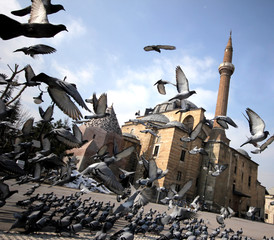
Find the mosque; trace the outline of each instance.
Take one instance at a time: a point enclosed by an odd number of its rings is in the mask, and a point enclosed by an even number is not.
[[[142,176],[143,166],[138,163],[138,155],[143,155],[147,159],[154,159],[159,168],[169,170],[167,175],[156,183],[158,186],[168,188],[174,183],[178,191],[187,181],[192,180],[192,185],[186,196],[186,200],[192,201],[198,194],[210,211],[219,211],[221,206],[232,208],[240,218],[245,215],[250,206],[257,207],[256,218],[264,219],[265,189],[258,180],[258,164],[251,159],[247,152],[242,149],[233,149],[230,145],[230,141],[227,137],[225,131],[216,121],[211,125],[204,121],[205,109],[199,108],[188,100],[184,100],[188,107],[186,111],[179,111],[181,107],[179,100],[172,100],[158,105],[151,109],[146,109],[143,116],[139,116],[134,120],[141,120],[150,123],[151,128],[158,136],[139,132],[147,128],[139,121],[128,120],[120,129],[113,108],[110,109],[111,113],[104,121],[109,122],[101,124],[97,118],[85,124],[80,127],[86,139],[90,141],[86,150],[79,150],[78,156],[82,156],[77,168],[83,169],[90,164],[87,156],[97,151],[100,146],[107,143],[112,149],[114,137],[122,148],[132,145],[136,146],[137,154],[132,154],[129,159],[121,161],[120,166],[129,171],[136,171],[131,180],[133,184]],[[215,113],[215,116],[225,116],[227,113],[230,79],[234,71],[234,66],[232,62],[233,51],[231,34],[224,53],[223,62],[219,65],[220,81]],[[203,122],[202,130],[194,141],[182,142],[179,138],[188,136],[188,132],[196,127],[201,122]],[[210,175],[216,164],[228,164],[227,169],[217,177]],[[207,155],[188,153],[194,147],[206,149]],[[166,196],[164,192],[154,197],[157,202]],[[113,127],[107,130],[106,126],[111,123]]]

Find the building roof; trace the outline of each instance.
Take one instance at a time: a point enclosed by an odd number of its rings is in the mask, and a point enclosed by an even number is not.
[[[148,121],[162,123],[166,124],[167,123],[170,121],[165,115],[159,114],[151,114],[146,116],[145,116],[141,119],[144,121]]]
[[[199,108],[196,105],[190,101],[185,99],[181,101],[182,100],[176,99],[172,99],[174,100],[167,101],[156,105],[153,111],[154,114],[159,113],[170,111],[177,109],[185,109],[185,111],[189,111],[190,110]]]
[[[243,149],[240,148],[235,150],[240,153],[250,159],[251,158],[247,152]]]

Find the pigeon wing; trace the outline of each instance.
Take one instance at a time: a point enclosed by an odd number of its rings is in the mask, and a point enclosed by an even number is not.
[[[29,23],[37,23],[41,24],[49,23],[47,16],[46,10],[44,5],[42,1],[43,0],[32,0],[32,3],[30,16]]]
[[[34,120],[34,118],[29,118],[24,124],[22,128],[22,131],[23,135],[29,135],[33,126]]]
[[[53,101],[64,113],[70,117],[75,120],[80,120],[82,117],[82,115],[80,111],[75,104],[74,104],[66,93],[65,91],[55,88],[50,88],[49,86],[48,91],[48,92]]]
[[[125,149],[119,153],[115,155],[115,156],[117,160],[115,161],[118,161],[123,158],[128,157],[135,149],[135,147],[133,146],[131,146]]]
[[[72,127],[74,136],[80,141],[78,142],[82,142],[83,141],[82,137],[82,133],[79,128],[76,124],[72,124],[74,125]]]
[[[249,124],[250,132],[253,136],[254,135],[258,132],[263,132],[265,128],[265,124],[263,120],[261,119],[259,115],[249,108],[248,109],[247,107],[246,112],[249,118]]]
[[[264,151],[268,146],[269,145],[274,141],[274,135],[273,135],[267,139],[267,141],[262,144],[260,148],[260,151]]]
[[[25,74],[25,78],[28,84],[29,83],[30,83],[32,79],[35,75],[35,74],[31,66],[32,65],[28,65],[24,68]],[[34,85],[38,85],[38,83],[34,83]]]
[[[96,110],[96,112],[95,113],[99,115],[101,115],[105,114],[107,107],[107,95],[108,94],[104,93],[99,97],[98,102],[98,104]]]
[[[90,112],[89,108],[86,105],[84,101],[78,91],[75,85],[61,80],[57,79],[57,84],[73,98],[80,106],[84,108],[88,111]]]
[[[158,48],[166,50],[174,50],[177,48],[175,46],[169,45],[157,45]]]
[[[176,69],[176,76],[177,90],[179,93],[184,92],[188,92],[189,90],[189,84],[187,79],[185,75],[180,66],[177,66]]]
[[[150,51],[154,50],[153,47],[154,46],[145,46],[144,49],[146,51]]]
[[[159,93],[163,95],[167,94],[166,93],[165,89],[165,85],[163,84],[157,84],[157,88]]]
[[[194,181],[190,180],[182,187],[178,193],[179,197],[181,197],[181,199],[190,188],[191,188],[192,184],[192,182]]]
[[[149,176],[150,180],[155,181],[153,180],[157,179],[157,166],[155,160],[150,160],[149,163]]]
[[[42,44],[38,44],[38,45],[31,46],[29,47],[30,51],[32,51],[36,52],[40,54],[49,54],[57,51],[56,50],[56,49],[47,45]]]
[[[190,134],[190,138],[191,140],[195,140],[198,136],[202,129],[203,124],[202,120],[201,123],[200,121],[192,131]]]

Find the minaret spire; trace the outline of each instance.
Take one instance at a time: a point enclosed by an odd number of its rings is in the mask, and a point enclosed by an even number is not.
[[[218,94],[215,113],[215,116],[219,116],[221,115],[223,116],[227,114],[228,99],[229,93],[230,80],[231,76],[233,73],[235,68],[232,62],[233,49],[232,44],[232,33],[230,30],[230,36],[227,44],[225,49],[223,61],[219,66],[220,80]],[[224,128],[223,130],[215,120],[213,127],[212,133],[210,137],[210,140],[220,140],[229,143],[229,140],[226,138]]]

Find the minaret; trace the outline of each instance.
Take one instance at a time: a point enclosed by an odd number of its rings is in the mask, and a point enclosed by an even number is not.
[[[232,55],[233,51],[232,44],[231,33],[230,31],[230,36],[226,47],[225,50],[223,61],[219,66],[220,80],[217,100],[215,114],[215,116],[224,115],[228,114],[227,113],[227,109],[229,92],[230,80],[231,76],[233,73],[235,68],[233,64],[232,63]],[[212,133],[211,133],[209,138],[208,140],[218,141],[222,141],[228,144],[229,144],[229,138],[228,140],[225,134],[225,130],[221,128],[217,122],[215,121],[213,125]]]

